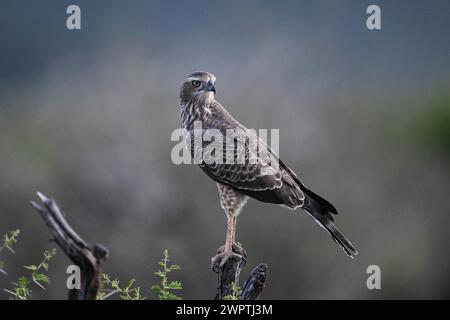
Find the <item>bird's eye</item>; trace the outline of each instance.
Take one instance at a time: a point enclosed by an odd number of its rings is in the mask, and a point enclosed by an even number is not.
[[[201,82],[197,80],[193,80],[192,83],[193,86],[195,87],[199,87],[201,83]]]

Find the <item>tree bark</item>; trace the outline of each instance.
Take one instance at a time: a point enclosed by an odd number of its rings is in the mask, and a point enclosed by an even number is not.
[[[72,262],[80,268],[81,274],[81,285],[80,289],[73,289],[69,290],[69,300],[96,300],[100,285],[101,267],[103,262],[107,259],[108,251],[103,245],[96,244],[91,248],[72,228],[68,223],[59,207],[55,201],[38,192],[37,194],[41,203],[31,201],[32,206],[41,216],[53,234],[54,240],[65,253]]]
[[[262,294],[263,290],[264,290],[267,277],[268,265],[262,262],[261,264],[254,268],[251,273],[249,277],[243,285],[242,293],[241,296],[241,300],[258,300]]]
[[[213,260],[212,270],[218,275],[218,282],[217,291],[215,299],[218,300],[223,300],[224,298],[233,294],[232,285],[239,286],[239,280],[242,268],[246,265],[247,252],[240,246],[233,245],[233,253],[237,254],[229,258],[224,264],[222,268],[217,264],[219,261],[214,262],[214,257]],[[264,290],[267,278],[268,268],[267,264],[262,263],[253,269],[248,279],[243,284],[239,298],[241,300],[258,300],[262,294],[263,290]],[[219,253],[222,251],[222,247],[217,252]]]

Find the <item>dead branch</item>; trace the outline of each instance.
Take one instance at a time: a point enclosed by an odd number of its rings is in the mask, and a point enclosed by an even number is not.
[[[96,300],[100,285],[101,267],[108,255],[108,250],[101,245],[96,244],[91,248],[73,229],[66,220],[61,210],[55,201],[38,192],[37,194],[41,203],[31,201],[31,205],[41,216],[53,234],[54,240],[65,253],[72,262],[80,268],[81,274],[81,289],[69,289],[69,300]],[[215,299],[220,300],[229,295],[233,295],[232,284],[239,286],[239,281],[241,270],[246,265],[247,252],[239,245],[234,245],[233,248],[234,255],[228,259],[222,267],[216,264],[212,265],[213,271],[218,274],[218,284],[217,293]],[[243,284],[240,300],[255,300],[259,299],[265,287],[267,276],[268,266],[262,263],[253,269],[249,277]],[[220,248],[218,252],[222,252]]]
[[[57,243],[73,263],[79,267],[81,271],[81,289],[69,289],[69,300],[95,300],[100,286],[101,266],[108,256],[108,250],[101,245],[95,244],[92,249],[72,228],[67,222],[61,210],[55,201],[38,192],[37,194],[41,203],[31,201],[31,205],[41,216],[53,234],[55,242]]]
[[[268,268],[267,264],[262,263],[254,268],[251,273],[248,279],[244,283],[241,295],[241,300],[258,300],[264,290],[267,277]]]
[[[239,280],[241,271],[246,263],[247,253],[241,246],[233,245],[233,253],[236,253],[226,261],[221,269],[218,265],[213,263],[212,268],[213,271],[218,274],[218,282],[217,293],[215,299],[220,300],[229,295],[232,295],[232,284],[239,286]],[[268,265],[262,263],[253,269],[248,279],[243,283],[240,299],[243,300],[255,300],[259,299],[264,289],[267,277]],[[218,251],[219,254],[223,248],[221,248]]]

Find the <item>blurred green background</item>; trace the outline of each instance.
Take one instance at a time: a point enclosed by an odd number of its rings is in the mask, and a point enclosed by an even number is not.
[[[54,246],[46,226],[28,204],[37,190],[56,198],[65,210],[69,221],[89,243],[102,243],[112,252],[104,271],[123,280],[135,277],[147,296],[155,298],[147,289],[158,280],[153,273],[165,247],[183,269],[176,277],[184,283],[183,298],[209,299],[215,296],[216,276],[210,269],[210,259],[225,239],[225,220],[214,184],[195,166],[177,166],[171,163],[171,132],[180,126],[178,88],[187,73],[204,69],[217,75],[217,99],[248,128],[280,128],[280,157],[299,174],[307,185],[333,202],[339,210],[338,225],[361,252],[351,261],[307,215],[300,211],[293,212],[280,207],[249,201],[238,221],[237,238],[248,251],[248,262],[243,277],[260,261],[270,265],[265,299],[313,299],[450,298],[450,236],[448,231],[450,208],[450,3],[446,1],[264,1],[188,2],[164,1],[75,1],[81,7],[82,31],[70,31],[65,28],[66,8],[74,1],[0,1],[0,234],[17,227],[22,231],[15,255],[1,253],[9,276],[0,275],[0,288],[12,288],[11,282],[26,272],[21,266],[39,262],[43,250]],[[50,267],[52,283],[47,290],[33,289],[34,298],[64,299],[67,259],[61,252]],[[376,3],[382,9],[382,30],[370,31],[365,27],[367,5]],[[382,267],[382,289],[371,291],[366,288],[366,267],[373,264]],[[9,297],[2,289],[0,299]]]

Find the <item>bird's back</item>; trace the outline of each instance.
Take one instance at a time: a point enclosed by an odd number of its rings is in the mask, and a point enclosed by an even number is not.
[[[327,230],[335,242],[339,244],[350,257],[357,254],[356,249],[338,229],[333,222],[337,211],[331,203],[305,187],[296,174],[280,160],[276,154],[253,132],[241,124],[214,98],[215,90],[215,75],[205,72],[191,74],[182,85],[180,92],[182,125],[190,146],[191,154],[196,159],[201,158],[200,167],[208,176],[221,185],[227,186],[238,192],[264,202],[286,205],[292,209],[300,207],[308,212],[320,226]],[[222,144],[218,144],[216,139],[202,139],[202,143],[197,146],[195,142],[196,120],[201,122],[202,138],[207,130],[213,130],[220,133],[222,140]],[[203,152],[209,148],[209,152]]]

